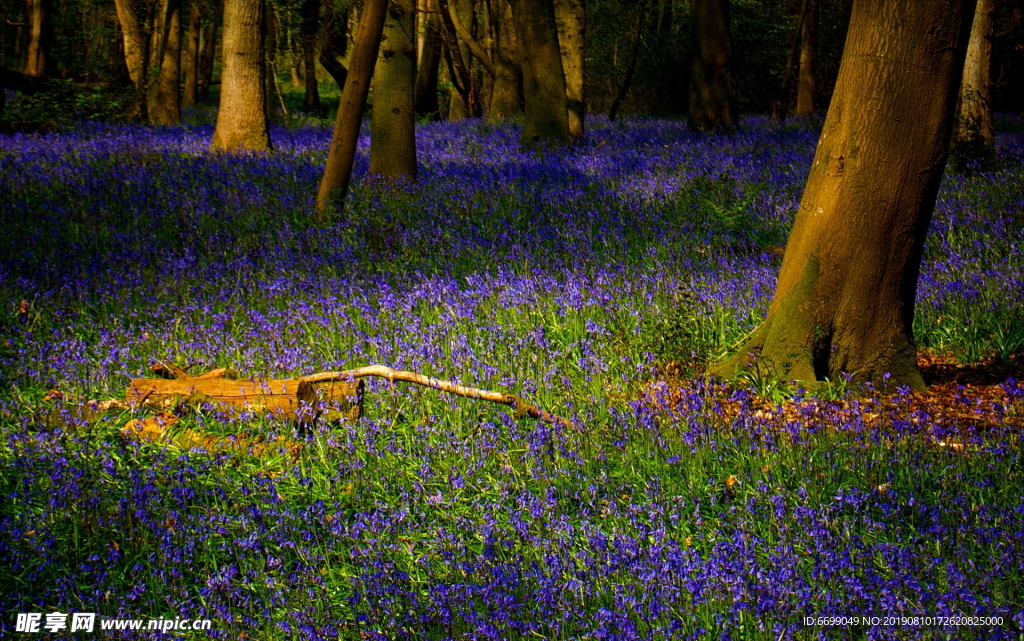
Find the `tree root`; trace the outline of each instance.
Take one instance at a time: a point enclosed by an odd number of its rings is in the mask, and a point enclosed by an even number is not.
[[[342,381],[371,376],[386,378],[391,381],[399,381],[408,382],[460,396],[491,401],[512,407],[518,415],[524,415],[551,424],[569,428],[574,425],[568,420],[541,409],[517,396],[500,392],[478,389],[423,375],[416,372],[398,370],[382,365],[370,365],[358,368],[336,372],[323,372],[302,377],[301,380],[311,383]]]

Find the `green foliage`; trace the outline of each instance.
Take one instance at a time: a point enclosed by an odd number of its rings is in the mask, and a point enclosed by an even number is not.
[[[121,88],[103,84],[80,84],[68,79],[57,79],[47,82],[48,90],[31,95],[19,95],[7,104],[3,117],[8,122],[52,123],[58,126],[65,126],[84,121],[125,122],[131,120],[131,115],[136,104],[136,95],[133,87]]]

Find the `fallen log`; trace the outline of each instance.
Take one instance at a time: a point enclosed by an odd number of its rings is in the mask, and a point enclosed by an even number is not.
[[[309,424],[319,419],[329,421],[345,418],[356,421],[362,413],[363,386],[361,382],[339,381],[317,386],[303,378],[273,380],[210,378],[206,375],[167,379],[134,378],[126,393],[126,400],[133,406],[144,406],[164,410],[185,406],[194,407],[210,404],[234,414],[246,411],[269,413],[278,418],[296,421],[301,424]]]

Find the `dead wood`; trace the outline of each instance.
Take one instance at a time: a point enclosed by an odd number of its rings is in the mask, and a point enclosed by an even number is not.
[[[203,375],[169,379],[134,379],[126,394],[127,401],[135,407],[143,405],[162,410],[187,406],[196,407],[208,402],[232,413],[239,413],[244,410],[269,413],[279,418],[294,420],[307,425],[317,419],[333,420],[344,416],[354,420],[360,416],[362,407],[362,383],[339,381],[329,385],[315,385],[303,379],[234,380],[213,377],[225,373],[214,370]],[[332,405],[340,407],[335,413],[330,411]]]
[[[391,381],[399,381],[408,382],[460,396],[491,401],[512,407],[516,412],[544,422],[565,427],[572,427],[572,423],[568,420],[543,410],[515,395],[465,386],[448,381],[426,376],[415,372],[394,369],[380,365],[371,365],[338,372],[321,372],[298,379],[310,383],[335,382],[351,381],[363,377],[373,376],[386,378]]]

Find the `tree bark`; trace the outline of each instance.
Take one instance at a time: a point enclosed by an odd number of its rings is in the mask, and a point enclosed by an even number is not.
[[[610,121],[614,121],[621,105],[627,94],[631,84],[638,58],[641,41],[642,31],[645,14],[646,0],[640,0],[636,25],[630,54],[630,58],[625,75],[619,90],[609,110],[608,117]]]
[[[797,101],[795,115],[799,117],[812,115],[816,110],[816,102],[818,87],[817,64],[819,6],[819,0],[806,0],[807,3],[801,25],[800,36],[801,40],[797,88]]]
[[[415,105],[416,45],[413,39],[413,0],[391,0],[381,38],[381,48],[374,74],[374,109],[370,127],[370,174],[384,178],[416,178],[416,120]]]
[[[225,152],[270,150],[271,146],[267,116],[267,96],[265,78],[264,36],[265,0],[225,0],[224,9],[223,63],[219,109],[211,149]]]
[[[182,99],[182,104],[186,106],[197,104],[200,69],[201,33],[203,27],[201,23],[202,15],[199,0],[192,0],[189,14],[188,37],[183,53],[182,62],[184,81],[184,87]]]
[[[558,37],[564,70],[567,96],[567,114],[570,139],[577,140],[583,138],[585,133],[584,65],[585,57],[585,0],[554,0]]]
[[[779,379],[810,384],[847,375],[885,387],[904,384],[921,391],[925,386],[917,365],[912,329],[915,295],[924,243],[946,159],[975,0],[918,0],[912,3],[883,0],[855,0],[839,77],[766,318],[735,355],[712,368],[712,373],[729,376],[755,366]]]
[[[425,22],[423,29],[423,43],[416,76],[415,101],[415,111],[418,116],[428,116],[435,117],[439,115],[440,107],[437,96],[439,64],[442,56],[441,52],[442,48],[440,19],[437,13],[437,0],[421,0],[423,3],[421,13]]]
[[[364,109],[371,79],[378,55],[389,0],[367,0],[362,10],[349,69],[341,96],[326,167],[319,188],[314,222],[321,223],[325,221],[329,210],[332,206],[340,208],[347,193]]]
[[[53,62],[50,52],[52,43],[51,0],[26,0],[26,12],[29,28],[29,39],[24,74],[40,78],[46,78],[53,74]]]
[[[702,130],[722,128],[730,129],[736,127],[739,121],[731,73],[731,42],[729,20],[729,0],[691,0],[691,35],[692,57],[689,108],[689,126],[695,129]]]
[[[439,4],[443,29],[443,38],[447,46],[449,72],[456,91],[450,94],[448,121],[454,121],[479,115],[480,109],[480,98],[477,85],[472,73],[469,47],[466,42],[458,37],[453,17],[461,13],[463,20],[471,22],[473,16],[472,3],[464,0],[440,0]]]
[[[137,102],[139,110],[138,114],[143,120],[147,120],[147,99],[146,95],[149,85],[149,58],[150,38],[143,26],[145,22],[145,16],[140,16],[133,0],[114,0],[116,13],[122,30],[124,49],[124,56],[130,79],[136,90]]]
[[[213,20],[204,27],[201,36],[201,47],[200,64],[197,90],[199,97],[205,99],[209,99],[209,89],[212,84],[214,64],[216,58],[218,25],[217,20]],[[212,18],[216,17],[215,13]]]
[[[345,86],[348,71],[340,60],[345,56],[348,46],[347,40],[349,13],[347,7],[341,14],[335,11],[333,0],[328,0],[325,13],[324,38],[319,59],[320,64],[325,68],[335,81],[340,90]]]
[[[514,117],[523,111],[523,83],[522,70],[519,63],[519,50],[512,10],[507,0],[495,0],[501,14],[496,9],[492,17],[496,21],[497,43],[495,61],[495,77],[488,109],[488,118],[492,121],[498,121],[505,117]]]
[[[374,99],[371,123],[371,139],[369,173],[384,178],[403,178],[415,179],[417,172],[415,136],[414,83],[416,65],[416,49],[412,36],[413,32],[414,0],[391,0],[382,32],[381,47],[374,71]]]
[[[322,115],[324,110],[320,100],[317,78],[316,79],[317,37],[320,26],[320,0],[303,0],[302,7],[302,27],[301,25],[304,70],[304,94],[303,109],[308,113]]]
[[[180,73],[181,69],[181,0],[165,0],[160,23],[163,30],[159,58],[160,62],[157,80],[149,95],[150,102],[148,111],[150,124],[159,125],[180,124],[181,118]]]
[[[956,143],[964,151],[992,150],[994,146],[994,138],[992,120],[990,77],[994,0],[978,0],[972,24],[972,30],[968,47],[960,93],[956,133]]]
[[[566,142],[569,138],[566,86],[552,0],[514,0],[512,4],[516,24],[524,82],[525,105],[524,124],[520,142],[525,145],[532,145],[543,142]]]

